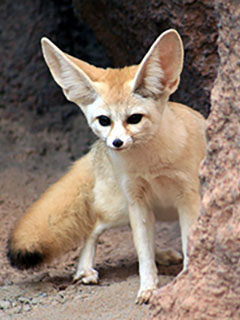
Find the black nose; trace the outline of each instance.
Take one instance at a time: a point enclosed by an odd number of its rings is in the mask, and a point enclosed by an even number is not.
[[[123,145],[123,141],[119,139],[115,139],[113,142],[113,146],[117,147],[118,148],[122,146]]]

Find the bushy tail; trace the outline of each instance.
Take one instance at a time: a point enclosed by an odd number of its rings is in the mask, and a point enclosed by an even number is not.
[[[22,269],[27,269],[48,261],[60,254],[71,248],[78,242],[85,239],[91,231],[95,222],[96,218],[92,209],[94,177],[90,155],[86,155],[75,163],[69,172],[47,190],[20,219],[11,234],[8,243],[8,250],[7,255],[12,266]]]

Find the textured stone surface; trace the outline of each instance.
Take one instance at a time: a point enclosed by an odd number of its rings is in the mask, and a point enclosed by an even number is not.
[[[215,4],[219,19],[219,45],[220,65],[217,78],[211,95],[212,111],[207,122],[207,136],[208,140],[207,155],[200,171],[200,175],[202,183],[202,206],[201,215],[197,224],[191,233],[189,250],[190,258],[189,271],[180,275],[173,282],[158,292],[152,301],[151,313],[152,319],[240,319],[239,299],[240,289],[240,176],[240,89],[240,8],[239,1],[232,1],[216,0]]]
[[[172,99],[180,101],[200,111],[206,116],[209,111],[209,100],[211,88],[216,75],[218,60],[216,47],[217,31],[217,26],[213,3],[212,1],[204,0],[195,1],[189,0],[181,0],[165,1],[153,0],[149,1],[143,0],[125,0],[121,1],[109,0],[72,0],[80,16],[85,22],[91,26],[97,38],[105,47],[115,67],[123,66],[130,64],[138,63],[142,58],[149,47],[160,33],[170,28],[174,28],[178,30],[182,36],[185,48],[185,63],[180,88]]]
[[[41,37],[46,36],[56,43],[65,51],[93,63],[104,67],[110,64],[102,47],[98,45],[90,28],[80,22],[74,13],[71,0],[48,1],[42,0],[21,0],[16,2],[8,0],[0,2],[0,71],[1,75],[0,84],[0,133],[8,137],[9,143],[26,139],[26,134],[22,132],[23,128],[36,133],[36,138],[31,141],[29,148],[37,148],[39,153],[61,149],[68,150],[69,158],[75,158],[82,154],[77,150],[81,148],[78,142],[81,139],[85,141],[85,151],[93,139],[84,120],[82,119],[78,108],[67,102],[60,89],[54,82],[42,57],[40,42]],[[40,132],[51,135],[58,134],[58,140],[53,148],[45,142],[43,136],[38,141],[37,136]],[[7,120],[12,122],[12,128],[4,129],[4,124]]]
[[[15,107],[20,106],[30,109],[38,110],[39,113],[44,113],[45,109],[49,110],[53,105],[66,100],[59,93],[61,92],[57,85],[53,82],[42,56],[40,44],[41,37],[46,36],[59,45],[63,50],[87,60],[93,63],[105,66],[109,64],[108,60],[106,59],[104,50],[98,47],[96,42],[90,29],[79,21],[76,16],[71,5],[71,0],[50,1],[38,0],[34,2],[30,0],[14,2],[7,0],[0,3],[0,32],[1,42],[0,53],[3,58],[0,62],[1,78],[1,107],[7,103],[14,103]]]

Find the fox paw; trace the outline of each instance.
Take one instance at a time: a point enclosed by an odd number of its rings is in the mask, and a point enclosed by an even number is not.
[[[140,304],[140,305],[144,303],[145,304],[147,304],[152,296],[154,291],[157,288],[152,288],[150,289],[140,290],[138,294],[137,298],[135,302],[136,304]]]
[[[183,261],[183,257],[181,253],[173,249],[166,249],[156,253],[156,257],[155,259],[158,264],[163,265],[178,264],[182,262]]]
[[[98,278],[98,272],[94,269],[90,268],[92,269],[82,270],[77,270],[73,278],[73,283],[79,282],[85,284],[97,284],[99,279]]]

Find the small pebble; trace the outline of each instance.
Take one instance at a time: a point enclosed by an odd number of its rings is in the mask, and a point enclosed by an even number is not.
[[[19,296],[18,301],[25,304],[29,304],[30,302],[28,298],[24,297],[20,297]]]
[[[11,307],[11,303],[9,301],[1,300],[0,301],[0,309],[5,310],[10,308]]]
[[[25,304],[23,307],[23,311],[28,312],[33,308],[28,304]]]
[[[17,306],[17,304],[18,306],[17,301],[12,301],[12,306],[13,308]]]
[[[33,305],[37,305],[39,302],[40,301],[36,298],[33,298],[31,301],[32,306]]]
[[[44,298],[48,296],[49,295],[45,292],[41,292],[38,296]]]
[[[59,292],[58,295],[62,298],[64,298],[64,293],[63,292]]]

